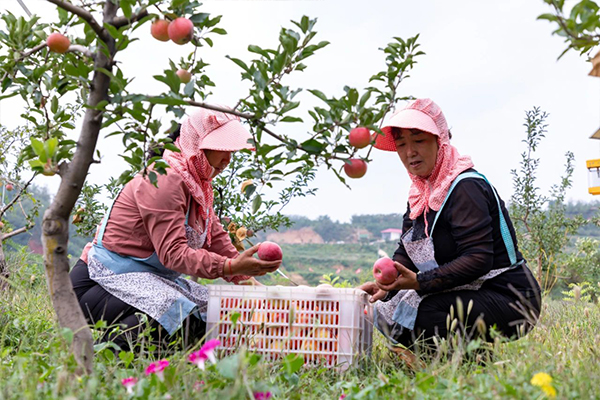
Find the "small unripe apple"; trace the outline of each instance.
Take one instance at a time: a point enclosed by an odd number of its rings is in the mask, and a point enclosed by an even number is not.
[[[4,227],[4,223],[0,221],[0,230]]]
[[[52,160],[49,159],[44,165],[43,169],[41,173],[45,176],[52,176],[56,175],[56,168],[52,161]]]
[[[255,235],[254,234],[253,230],[249,229],[251,230],[247,230],[246,235],[247,237],[251,237]]]
[[[191,20],[186,18],[180,17],[170,23],[168,27],[168,35],[171,40],[176,43],[181,45],[186,43],[192,40],[194,31],[194,26]]]
[[[347,176],[351,178],[360,178],[364,176],[367,170],[367,165],[365,161],[360,159],[349,159],[344,165],[344,170]]]
[[[168,20],[162,20],[158,19],[153,22],[151,26],[151,35],[157,40],[165,42],[169,40],[168,28],[170,24]]]
[[[269,261],[282,260],[282,250],[278,244],[269,241],[265,241],[260,244],[257,254],[261,260]]]
[[[54,52],[63,54],[69,49],[70,45],[70,40],[65,36],[58,32],[54,32],[48,36],[46,43],[49,49]]]
[[[356,148],[363,148],[370,144],[371,140],[371,136],[370,132],[367,128],[363,127],[358,127],[351,130],[349,134],[349,143]]]
[[[377,282],[386,285],[390,284],[394,282],[398,276],[398,272],[394,265],[394,261],[388,257],[384,257],[379,259],[374,263],[373,268],[373,275]]]
[[[7,183],[6,186],[6,190],[8,191],[12,191],[14,187],[11,183]]]
[[[177,77],[178,76],[182,83],[188,83],[191,81],[192,75],[190,72],[184,69],[179,69],[176,73]]]

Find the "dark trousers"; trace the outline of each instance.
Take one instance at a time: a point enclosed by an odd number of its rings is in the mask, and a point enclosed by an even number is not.
[[[421,339],[427,345],[433,345],[432,336],[447,337],[452,324],[452,318],[448,318],[453,307],[453,316],[457,321],[454,331],[460,331],[462,336],[468,340],[479,338],[492,342],[494,338],[493,330],[507,338],[519,338],[533,328],[539,315],[540,307],[540,300],[536,293],[504,293],[493,288],[482,288],[476,291],[466,290],[433,294],[423,299],[419,306],[414,330],[403,329],[398,326],[394,327],[393,337],[400,343],[408,347],[414,345],[415,341]],[[458,308],[462,305],[463,312],[459,313]],[[471,301],[472,305],[470,311],[468,308]]]
[[[109,328],[100,341],[111,341],[124,350],[135,349],[134,345],[140,341],[142,332],[150,332],[149,343],[160,349],[166,348],[169,343],[179,341],[185,347],[193,345],[203,337],[206,329],[205,323],[200,319],[194,316],[190,316],[184,321],[182,329],[175,335],[170,335],[162,328],[158,322],[138,309],[126,303],[112,295],[94,281],[90,279],[87,265],[83,260],[79,260],[70,273],[70,278],[81,308],[88,322],[93,325],[102,320],[106,322]],[[120,325],[118,330],[112,329],[115,325]]]

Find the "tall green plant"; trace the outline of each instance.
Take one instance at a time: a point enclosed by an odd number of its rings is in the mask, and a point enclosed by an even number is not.
[[[542,194],[537,184],[537,177],[540,159],[535,156],[540,141],[545,137],[547,113],[541,111],[538,106],[526,113],[526,120],[525,124],[527,136],[523,141],[526,145],[526,149],[521,155],[520,170],[512,169],[514,193],[511,199],[510,209],[521,251],[527,260],[535,265],[534,272],[543,289],[548,290],[555,284],[561,264],[560,260],[569,241],[569,236],[577,231],[586,222],[580,215],[573,218],[567,218],[566,214],[565,195],[572,182],[574,155],[571,151],[566,152],[565,174],[559,183],[552,185],[549,196]]]

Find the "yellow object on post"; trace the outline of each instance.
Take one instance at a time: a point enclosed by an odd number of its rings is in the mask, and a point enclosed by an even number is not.
[[[586,162],[588,170],[589,193],[593,195],[600,195],[600,159],[596,159],[592,160],[587,160]]]

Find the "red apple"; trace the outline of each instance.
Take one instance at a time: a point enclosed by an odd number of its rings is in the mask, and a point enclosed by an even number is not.
[[[349,134],[349,143],[356,148],[363,148],[370,144],[371,140],[371,136],[370,132],[367,128],[363,127],[358,127],[351,130]]]
[[[176,73],[182,83],[186,83],[190,82],[191,78],[192,78],[192,74],[188,71],[184,69],[179,69]]]
[[[165,42],[169,40],[168,28],[170,24],[169,21],[157,19],[152,23],[151,28],[151,35],[157,40]]]
[[[12,191],[14,187],[13,186],[11,183],[7,183],[9,184],[5,184],[7,185],[5,186],[7,191]]]
[[[278,244],[269,241],[265,241],[260,244],[257,254],[261,260],[269,261],[282,260],[282,250]]]
[[[373,275],[377,282],[386,285],[390,284],[394,282],[398,276],[398,272],[394,265],[394,261],[388,257],[384,257],[379,259],[374,263],[373,268]]]
[[[360,178],[364,176],[367,170],[367,166],[366,162],[360,159],[349,159],[344,165],[344,171],[348,177],[353,178]]]
[[[186,18],[180,17],[170,23],[168,27],[168,35],[171,40],[176,43],[181,45],[187,43],[193,38],[194,28],[192,21]]]
[[[66,53],[70,46],[70,40],[65,36],[57,32],[54,32],[48,36],[46,43],[50,50],[57,53]]]

